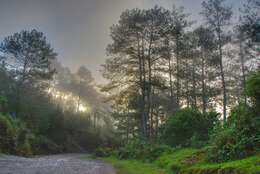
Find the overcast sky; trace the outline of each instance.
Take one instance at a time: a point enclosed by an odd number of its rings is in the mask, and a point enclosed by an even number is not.
[[[100,64],[104,63],[106,57],[105,48],[110,41],[109,32],[110,25],[117,23],[117,22],[122,11],[136,7],[141,8],[147,8],[152,7],[156,4],[170,9],[174,3],[178,6],[184,6],[186,12],[191,13],[192,20],[196,20],[200,23],[202,22],[199,13],[201,10],[201,2],[204,0],[0,0],[0,39],[13,33],[21,31],[23,29],[30,29],[34,28],[45,33],[49,41],[59,55],[58,58],[62,64],[69,67],[74,71],[81,65],[84,65],[91,70],[98,83],[103,81],[100,71]],[[234,9],[237,10],[245,0],[227,0],[228,3],[233,5]]]

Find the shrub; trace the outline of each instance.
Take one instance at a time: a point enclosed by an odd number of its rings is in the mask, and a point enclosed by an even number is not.
[[[218,122],[218,114],[213,112],[208,113],[204,114],[196,110],[188,109],[182,109],[174,115],[167,120],[165,124],[161,127],[161,140],[167,144],[173,146],[188,146],[192,145],[197,146],[201,146],[205,144],[207,142],[209,133]]]
[[[212,147],[209,152],[209,159],[216,161],[225,161],[242,158],[256,153],[259,151],[260,143],[260,118],[255,109],[247,105],[241,104],[233,109],[229,118],[226,124],[222,127],[217,127],[211,135]]]
[[[120,148],[117,153],[117,157],[120,159],[135,159],[150,162],[150,161],[154,161],[156,159],[163,153],[171,151],[171,148],[165,145],[153,144],[148,143],[143,141],[133,141],[125,146]]]
[[[100,147],[96,149],[94,153],[96,155],[94,156],[101,157],[107,157],[115,155],[114,154],[114,150],[110,148],[102,147]]]
[[[6,111],[6,107],[7,99],[4,97],[0,95],[0,112],[5,112]]]
[[[18,155],[25,156],[29,156],[33,154],[32,149],[32,144],[33,136],[29,130],[27,128],[23,122],[18,120],[15,120],[14,123],[15,123],[16,131],[16,154]]]
[[[32,155],[31,144],[31,138],[32,136],[29,131],[26,127],[24,123],[22,121],[15,119],[13,119],[10,115],[6,115],[0,114],[0,148],[3,153],[15,154],[19,155],[26,156]]]
[[[62,151],[62,147],[59,146],[55,143],[46,137],[41,135],[39,135],[33,139],[32,145],[34,154],[40,154],[61,153]]]
[[[256,108],[257,108],[259,112],[260,111],[259,106],[260,108],[260,71],[257,72],[250,77],[247,81],[246,87],[246,91],[245,89],[247,95],[252,99],[254,103]]]
[[[212,135],[212,147],[209,153],[209,158],[216,161],[225,161],[229,160],[242,158],[250,155],[258,153],[260,149],[260,108],[260,70],[254,74],[248,79],[246,87],[246,94],[250,97],[253,102],[253,106],[249,106],[245,104],[240,104],[232,110],[231,114],[227,122],[224,127],[220,127],[216,128]]]
[[[7,115],[2,115],[0,112],[0,146],[1,152],[8,153],[14,153],[15,141],[15,130],[10,120],[11,118]]]

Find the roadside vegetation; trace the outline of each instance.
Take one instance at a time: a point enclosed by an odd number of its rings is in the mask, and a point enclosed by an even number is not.
[[[57,60],[57,55],[42,32],[35,30],[24,30],[4,38],[0,45],[0,153],[28,156],[42,154],[78,152],[93,152],[97,158],[113,163],[119,174],[246,174],[260,174],[260,168],[260,21],[260,4],[258,0],[247,0],[235,17],[233,8],[227,4],[228,0],[204,0],[200,14],[203,20],[196,26],[184,9],[174,6],[170,9],[156,6],[146,9],[135,8],[123,11],[117,24],[112,25],[110,32],[111,42],[106,49],[108,58],[102,66],[102,74],[107,83],[102,85],[97,85],[89,70],[83,65],[73,72]]]
[[[229,173],[254,174],[260,174],[259,154],[260,150],[260,105],[259,37],[260,5],[258,1],[252,0],[247,1],[239,12],[240,16],[236,26],[232,25],[233,9],[225,0],[207,0],[202,3],[202,10],[203,24],[197,28],[193,26],[193,22],[189,20],[184,8],[174,7],[170,10],[157,6],[150,9],[137,9],[127,10],[122,13],[118,23],[111,27],[111,34],[112,42],[107,48],[109,57],[104,67],[104,77],[110,81],[103,90],[111,94],[110,100],[113,104],[116,131],[120,143],[107,149],[101,146],[96,152],[96,156],[109,160],[123,173],[138,172],[142,166],[151,166],[149,172],[161,173],[166,172],[181,174],[225,174]],[[126,166],[132,165],[131,170]],[[157,170],[158,166],[163,171]]]
[[[260,156],[258,155],[253,156],[242,159],[219,163],[206,161],[205,154],[203,150],[199,149],[181,148],[183,149],[175,150],[170,153],[166,153],[162,154],[159,158],[152,162],[148,163],[148,162],[133,160],[121,160],[115,157],[111,157],[101,158],[100,159],[112,164],[118,172],[118,174],[164,174],[199,174],[211,173],[214,174],[238,173],[245,174],[258,174],[260,170],[259,162]]]
[[[140,171],[144,173],[155,173],[160,174],[164,173],[195,174],[203,174],[207,173],[218,174],[234,173],[249,174],[259,174],[260,170],[260,113],[258,109],[259,95],[258,93],[260,81],[260,71],[248,78],[246,92],[248,97],[251,97],[252,105],[239,104],[232,109],[230,116],[224,124],[221,124],[218,119],[218,114],[214,113],[207,113],[203,114],[196,110],[186,109],[181,110],[167,120],[160,128],[160,135],[159,144],[155,142],[150,142],[139,140],[133,140],[117,149],[109,148],[100,148],[96,150],[95,155],[101,159],[112,163],[119,173],[132,174],[136,174]]]

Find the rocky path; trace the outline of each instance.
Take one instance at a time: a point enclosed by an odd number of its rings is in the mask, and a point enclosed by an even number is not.
[[[89,160],[80,159],[86,155],[80,154],[67,154],[65,155],[55,155],[33,158],[25,158],[13,156],[8,156],[4,155],[0,156],[0,174],[115,174],[115,173],[111,165],[99,161]]]

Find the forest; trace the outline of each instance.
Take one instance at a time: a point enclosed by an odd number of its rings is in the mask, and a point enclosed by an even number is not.
[[[111,41],[106,48],[107,58],[101,66],[101,73],[106,82],[100,85],[85,64],[73,71],[58,60],[58,54],[52,46],[45,34],[37,29],[18,31],[0,41],[0,153],[29,157],[37,155],[76,153],[89,153],[93,158],[112,164],[118,174],[228,174],[260,174],[260,0],[246,0],[237,14],[231,6],[227,5],[228,0],[206,0],[201,5],[202,11],[198,12],[204,21],[192,21],[184,7],[173,6],[169,9],[157,5],[152,8],[144,9],[136,8],[123,11],[117,23],[110,26],[110,34]]]

